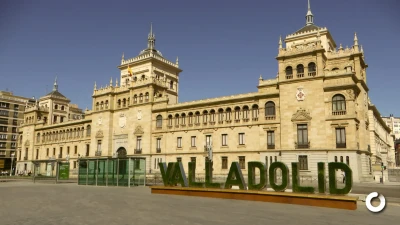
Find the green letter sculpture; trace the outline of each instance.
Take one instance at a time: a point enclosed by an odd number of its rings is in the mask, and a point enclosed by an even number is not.
[[[206,169],[206,173],[205,186],[207,188],[221,188],[221,184],[219,183],[212,183],[213,176],[212,173],[213,168],[212,167],[212,162],[210,160],[206,160],[205,165]]]
[[[314,193],[314,187],[306,187],[300,186],[299,175],[299,170],[298,163],[296,162],[292,162],[292,186],[293,192],[304,193]]]
[[[240,186],[238,187],[242,190],[246,190],[247,188],[238,162],[232,162],[230,169],[224,188],[227,189],[231,189],[233,185],[234,186]]]
[[[344,163],[336,162],[332,162],[328,164],[329,174],[329,188],[330,194],[344,195],[349,193],[351,191],[352,187],[352,171],[349,166],[348,166]],[[345,187],[339,190],[336,186],[337,181],[336,180],[336,171],[337,169],[345,172]]]
[[[248,189],[251,190],[261,190],[265,188],[266,184],[267,173],[266,172],[266,167],[264,163],[260,162],[248,162]],[[255,177],[256,172],[255,168],[258,168],[260,172],[260,181],[257,185],[256,182],[256,175]]]
[[[269,172],[269,178],[270,184],[273,189],[278,192],[281,191],[285,191],[285,190],[287,187],[289,180],[288,181],[289,176],[289,172],[288,168],[284,163],[280,162],[274,162],[270,165]],[[277,185],[275,181],[276,175],[276,169],[277,169],[280,168],[282,172],[282,183],[281,185]]]
[[[164,185],[165,186],[173,186],[174,184],[173,180],[176,180],[171,176],[173,176],[174,164],[173,162],[168,163],[168,169],[165,162],[160,162],[159,164],[160,170],[162,177]]]
[[[184,169],[182,163],[183,162],[176,162],[175,165],[175,169],[174,169],[172,178],[174,179],[172,183],[176,186],[177,182],[178,183],[182,186],[180,187],[188,187],[188,182],[186,178],[186,173],[185,175]]]
[[[205,183],[197,182],[195,180],[195,170],[196,166],[195,162],[190,162],[188,163],[189,171],[189,187],[193,187],[202,188],[204,184]]]
[[[320,162],[316,165],[318,165],[318,185],[319,193],[323,194],[324,192],[325,194],[326,188],[325,171],[325,163],[321,162]]]

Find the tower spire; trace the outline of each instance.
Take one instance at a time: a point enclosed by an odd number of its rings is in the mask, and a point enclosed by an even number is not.
[[[309,25],[313,25],[313,15],[311,11],[310,2],[310,0],[308,0],[308,10],[306,16],[306,23],[307,27]]]
[[[57,77],[56,75],[55,80],[53,88],[53,91],[58,91]]]
[[[155,47],[155,35],[153,33],[152,24],[151,22],[150,32],[148,36],[148,49],[154,49]]]

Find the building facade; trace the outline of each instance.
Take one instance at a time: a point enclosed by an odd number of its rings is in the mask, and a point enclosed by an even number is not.
[[[15,164],[15,152],[17,147],[18,131],[18,127],[23,120],[25,108],[27,104],[31,104],[35,102],[35,100],[24,97],[18,96],[13,95],[13,93],[8,91],[0,91],[0,171],[10,172],[11,168],[11,163]]]
[[[260,160],[268,165],[278,160],[290,166],[290,162],[299,162],[301,176],[317,178],[317,162],[345,162],[353,169],[354,182],[372,181],[374,177],[372,168],[381,158],[371,149],[371,132],[373,121],[369,102],[364,53],[355,34],[351,48],[338,47],[327,28],[316,26],[309,7],[306,17],[306,25],[297,31],[279,40],[277,60],[279,72],[275,78],[264,80],[260,75],[256,92],[180,103],[178,99],[180,69],[178,59],[174,62],[167,60],[155,47],[155,35],[150,31],[147,48],[131,59],[122,58],[120,66],[120,78],[102,87],[94,86],[92,110],[83,112],[70,106],[68,99],[60,95],[55,85],[55,92],[42,98],[35,107],[27,109],[19,147],[18,170],[28,170],[32,161],[54,157],[62,159],[68,153],[72,170],[76,170],[76,162],[79,156],[94,158],[135,156],[146,157],[146,169],[150,174],[159,172],[158,162],[172,162],[181,161],[187,172],[189,161],[196,162],[197,171],[203,171],[208,155],[205,149],[212,149],[212,158],[215,174],[227,174],[231,163],[235,161],[239,163],[244,174],[247,174],[247,162]],[[382,137],[387,136],[388,128],[382,123]],[[74,113],[80,118],[72,119]]]
[[[392,113],[390,116],[386,117],[382,117],[383,120],[391,130],[395,140],[394,143],[393,149],[394,151],[394,156],[393,154],[389,157],[394,157],[394,166],[396,167],[400,167],[400,117],[395,117]]]

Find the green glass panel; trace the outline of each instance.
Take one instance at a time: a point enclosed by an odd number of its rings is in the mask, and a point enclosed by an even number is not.
[[[97,185],[100,186],[106,186],[107,179],[106,175],[107,177],[107,161],[105,160],[98,160],[98,164]]]
[[[86,185],[87,171],[87,161],[85,160],[81,160],[79,161],[78,176],[78,185]]]

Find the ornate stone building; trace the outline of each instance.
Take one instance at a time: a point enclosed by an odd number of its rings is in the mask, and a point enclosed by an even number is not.
[[[27,123],[23,127],[18,163],[20,170],[32,160],[45,159],[51,156],[62,158],[69,154],[72,169],[76,168],[76,161],[79,155],[86,157],[112,157],[139,156],[147,158],[146,168],[149,173],[159,172],[158,162],[182,161],[186,171],[188,161],[195,161],[199,172],[203,171],[206,158],[205,146],[211,147],[214,173],[227,174],[231,162],[238,161],[245,175],[248,161],[263,161],[269,165],[275,161],[281,161],[290,166],[290,162],[299,162],[302,176],[316,177],[317,163],[339,161],[346,163],[353,169],[355,182],[368,181],[373,179],[372,165],[378,162],[379,156],[370,150],[371,142],[371,125],[373,117],[369,114],[368,89],[366,77],[366,64],[363,51],[355,34],[352,46],[344,48],[337,45],[327,28],[316,26],[313,22],[313,15],[309,7],[306,17],[306,26],[280,40],[277,58],[279,72],[276,78],[265,80],[260,76],[256,92],[188,102],[178,102],[180,67],[177,59],[175,63],[164,58],[160,52],[155,49],[155,37],[152,30],[148,37],[148,47],[135,57],[127,60],[123,57],[119,66],[120,78],[113,84],[112,80],[104,87],[94,86],[92,111],[82,112],[72,106],[67,98],[58,93],[56,83],[54,91],[40,100],[38,105],[26,112]],[[386,124],[382,124],[382,132],[388,132]]]

